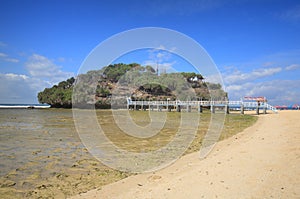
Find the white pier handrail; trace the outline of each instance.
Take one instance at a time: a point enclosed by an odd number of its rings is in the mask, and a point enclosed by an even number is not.
[[[138,106],[147,106],[151,105],[162,106],[191,106],[195,107],[195,106],[199,107],[200,105],[203,106],[229,106],[242,106],[242,104],[244,108],[249,108],[253,109],[258,107],[258,103],[256,102],[235,101],[186,101],[177,100],[153,101],[133,101],[129,96],[127,99],[127,106],[133,105]],[[260,108],[264,108],[270,110],[277,113],[277,109],[273,106],[265,102],[261,102],[259,106]]]

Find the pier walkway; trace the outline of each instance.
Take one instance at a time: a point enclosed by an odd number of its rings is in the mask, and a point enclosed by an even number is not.
[[[277,113],[277,109],[266,102],[259,102],[261,103],[255,102],[233,101],[183,101],[177,100],[173,101],[169,100],[163,101],[134,101],[130,99],[132,98],[127,98],[127,109],[136,110],[142,109],[143,110],[151,110],[164,111],[162,110],[172,111],[174,108],[178,112],[185,110],[186,112],[190,112],[193,110],[197,110],[198,112],[202,112],[203,108],[209,108],[213,114],[217,108],[218,109],[225,110],[227,114],[231,110],[240,110],[243,115],[244,110],[256,110],[257,114],[259,114],[259,110],[263,110],[263,113],[266,113],[267,109]]]

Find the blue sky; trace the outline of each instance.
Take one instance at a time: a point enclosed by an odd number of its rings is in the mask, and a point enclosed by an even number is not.
[[[238,99],[244,96],[266,96],[271,104],[288,104],[300,103],[300,1],[281,0],[239,0],[180,0],[130,0],[126,1],[106,0],[93,1],[73,0],[39,0],[1,0],[0,13],[0,103],[36,103],[37,92],[77,74],[80,66],[86,57],[99,43],[116,34],[133,28],[152,27],[159,27],[171,29],[182,33],[192,38],[205,48],[218,67],[222,75],[226,90],[229,94],[230,99]],[[158,55],[150,54],[154,52],[145,51],[136,62],[148,63],[149,59]],[[161,65],[172,66],[175,62],[165,57],[159,61]]]

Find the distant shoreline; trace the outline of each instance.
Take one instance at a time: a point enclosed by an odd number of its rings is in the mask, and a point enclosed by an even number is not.
[[[0,109],[46,109],[51,107],[51,105],[47,104],[0,104]]]

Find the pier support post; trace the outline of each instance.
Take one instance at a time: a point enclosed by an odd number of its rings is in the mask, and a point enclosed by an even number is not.
[[[191,112],[191,105],[187,105],[187,112]]]
[[[227,103],[225,106],[225,113],[228,114],[230,113],[229,109],[229,105]]]
[[[211,107],[211,113],[215,113],[215,106],[213,105],[211,105],[210,109]]]
[[[267,114],[267,109],[264,105],[263,112],[263,114]]]
[[[203,111],[203,106],[201,105],[199,105],[198,110],[201,114]]]
[[[176,110],[177,112],[181,112],[181,108],[180,105],[177,105]]]
[[[244,105],[242,103],[240,108],[241,114],[244,114]]]

